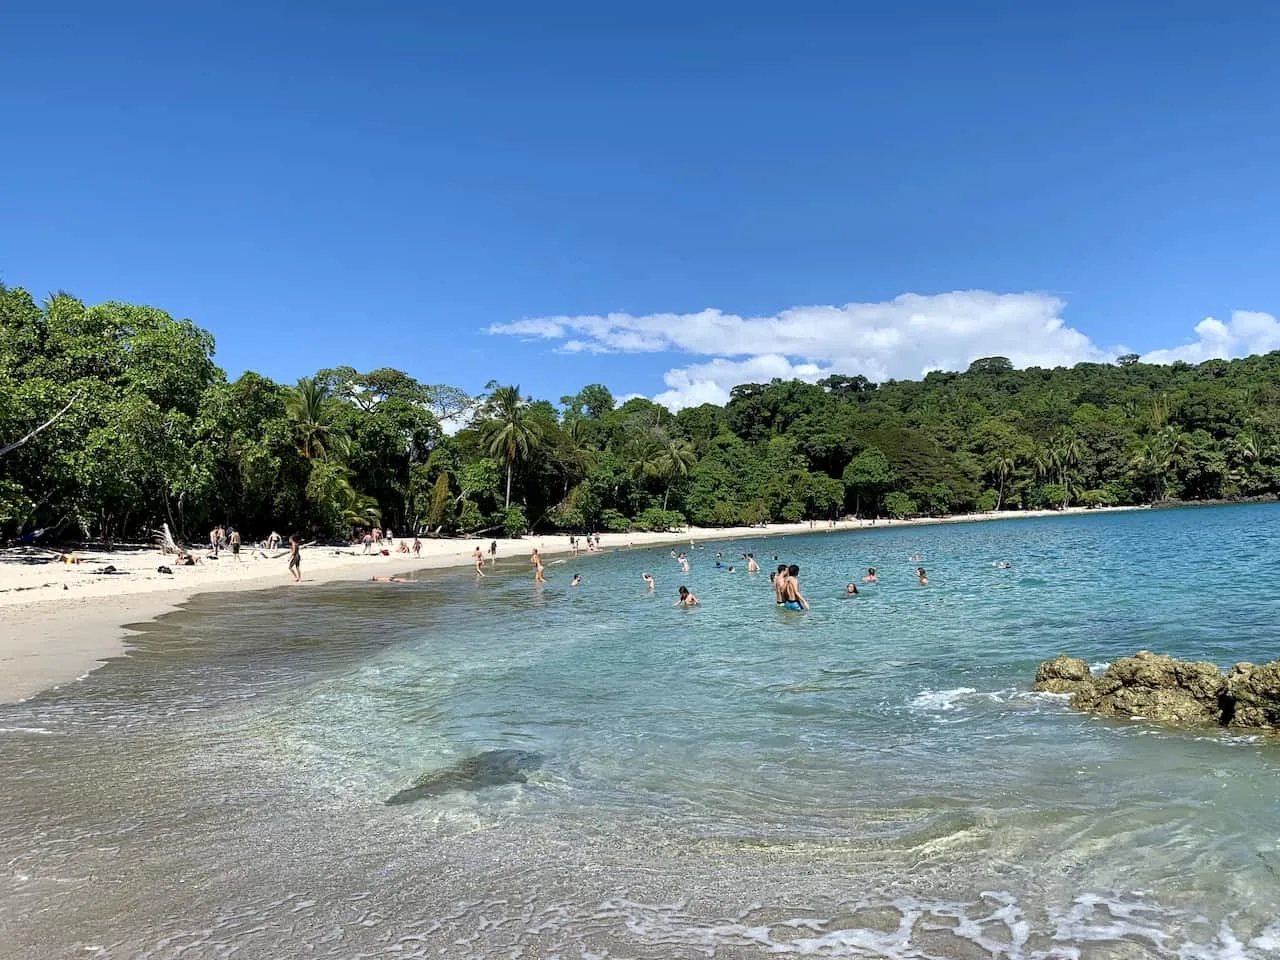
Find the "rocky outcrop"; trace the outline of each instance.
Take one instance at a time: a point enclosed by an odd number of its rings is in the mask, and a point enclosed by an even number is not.
[[[1247,728],[1280,729],[1280,661],[1261,666],[1240,662],[1226,675],[1214,663],[1190,662],[1141,650],[1134,656],[1117,659],[1099,676],[1093,677],[1083,661],[1064,656],[1040,664],[1036,677],[1036,690],[1070,694],[1073,708],[1100,714],[1183,725],[1213,725]]]
[[[1035,686],[1036,691],[1054,693],[1074,693],[1092,684],[1093,680],[1088,663],[1082,660],[1064,655],[1060,655],[1053,660],[1041,663],[1036,673]]]

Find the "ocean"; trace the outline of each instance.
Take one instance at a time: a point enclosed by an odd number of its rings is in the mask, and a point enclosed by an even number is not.
[[[490,577],[423,573],[415,584],[341,583],[202,597],[140,629],[132,652],[79,681],[0,712],[0,958],[220,958],[224,957],[743,958],[782,956],[921,958],[1280,958],[1280,741],[1270,737],[1091,718],[1030,689],[1038,662],[1064,652],[1102,666],[1140,648],[1223,664],[1280,658],[1280,586],[1272,577],[1280,534],[1280,505],[1251,505],[878,529],[685,545],[687,576],[664,548],[620,549],[548,565],[546,586],[536,587],[525,556],[502,558]],[[781,561],[798,563],[809,613],[777,610],[766,572]],[[694,610],[674,606],[681,583],[702,600]],[[745,574],[745,551],[759,558],[765,574]],[[384,802],[418,783],[408,803]],[[873,565],[881,582],[860,582]]]

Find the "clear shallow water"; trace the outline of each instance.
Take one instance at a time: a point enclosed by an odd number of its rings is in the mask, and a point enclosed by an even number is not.
[[[610,553],[548,567],[550,582],[538,591],[521,562],[478,584],[458,574],[410,585],[363,583],[204,598],[146,628],[135,652],[78,683],[0,713],[0,957],[416,957],[1280,957],[1280,744],[1268,739],[1180,733],[1083,717],[1029,688],[1038,661],[1065,651],[1099,664],[1142,647],[1223,663],[1276,658],[1280,591],[1272,579],[1280,507],[1253,506],[826,534],[699,546],[684,577],[664,549]],[[389,807],[382,802],[420,775],[487,749],[537,751],[546,761],[527,781]],[[778,613],[766,578],[714,571],[715,550],[800,562],[810,614]],[[846,601],[839,591],[874,564],[883,582]],[[671,606],[682,582],[704,601],[696,611]],[[918,588],[907,557],[918,550],[933,582]],[[647,595],[639,573],[658,577],[658,595]]]

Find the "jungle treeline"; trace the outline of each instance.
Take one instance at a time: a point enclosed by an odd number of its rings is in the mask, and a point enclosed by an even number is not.
[[[965,372],[932,372],[919,381],[871,382],[860,375],[737,386],[724,407],[707,404],[674,412],[642,398],[618,404],[606,386],[593,384],[557,400],[525,396],[517,385],[489,384],[478,396],[393,369],[330,368],[285,385],[250,371],[231,381],[216,364],[211,333],[155,308],[112,302],[91,307],[63,292],[38,303],[25,289],[0,285],[0,535],[7,539],[39,529],[60,538],[147,539],[165,522],[180,537],[203,539],[210,525],[232,523],[251,537],[273,530],[334,538],[377,523],[403,535],[608,531],[826,519],[847,514],[905,516],[1032,508],[1274,496],[1280,492],[1280,352],[1229,361],[1153,365],[1132,356],[1067,368],[1017,370],[1001,356],[974,361]]]

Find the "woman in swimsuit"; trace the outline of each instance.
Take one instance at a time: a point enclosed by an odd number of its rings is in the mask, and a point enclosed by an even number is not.
[[[698,599],[688,590],[687,586],[682,585],[679,589],[679,599],[676,606],[687,607],[693,607],[699,605]]]

